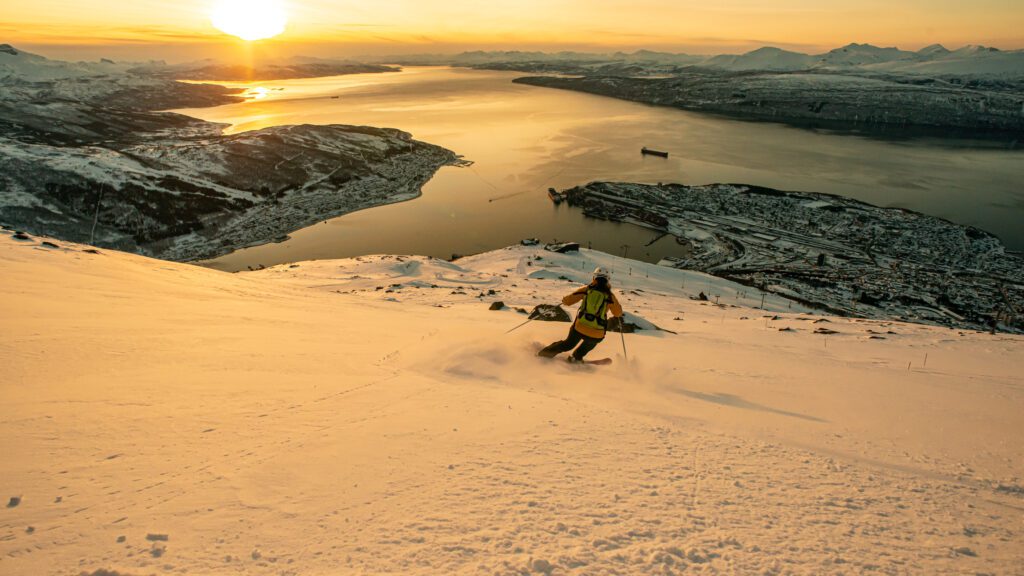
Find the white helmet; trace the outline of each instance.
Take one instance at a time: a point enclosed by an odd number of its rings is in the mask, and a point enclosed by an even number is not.
[[[596,278],[602,277],[610,280],[611,274],[609,270],[603,267],[599,266],[593,271],[593,277]]]

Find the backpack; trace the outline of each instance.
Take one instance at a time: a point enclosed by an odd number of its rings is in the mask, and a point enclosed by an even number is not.
[[[598,289],[588,288],[586,292],[577,318],[582,325],[598,330],[604,331],[607,327],[606,312],[610,294]]]

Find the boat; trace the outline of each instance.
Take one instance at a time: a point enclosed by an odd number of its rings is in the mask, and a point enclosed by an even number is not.
[[[642,155],[649,155],[656,156],[664,158],[668,158],[670,153],[651,149],[644,147],[641,150]]]
[[[565,200],[565,195],[559,192],[553,188],[549,188],[548,193],[549,197],[556,205],[560,203]]]

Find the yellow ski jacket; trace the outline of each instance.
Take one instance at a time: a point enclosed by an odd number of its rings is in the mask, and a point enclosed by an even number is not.
[[[577,313],[577,317],[574,324],[575,328],[580,334],[593,338],[604,338],[606,330],[600,328],[596,328],[586,325],[582,320],[581,314]],[[580,288],[563,298],[562,303],[567,306],[571,306],[583,300],[588,290],[596,285],[592,284]],[[609,286],[609,295],[605,313],[609,312],[615,317],[621,317],[623,314],[623,310],[616,297],[611,291]]]

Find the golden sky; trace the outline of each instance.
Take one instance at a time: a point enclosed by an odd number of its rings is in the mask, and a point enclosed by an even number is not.
[[[742,52],[768,44],[806,52],[823,51],[855,41],[912,49],[939,42],[952,49],[967,44],[993,45],[1005,49],[1024,48],[1024,0],[771,0],[489,0],[287,0],[290,21],[286,33],[263,43],[281,53],[355,54],[378,53],[445,52],[478,49],[525,49],[632,50],[641,48],[696,53]],[[97,52],[103,47],[171,56],[202,52],[198,48],[235,42],[213,28],[208,19],[214,0],[0,0],[0,41],[30,47],[49,46],[67,51]]]

